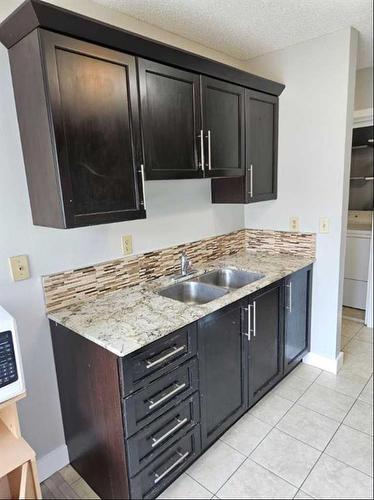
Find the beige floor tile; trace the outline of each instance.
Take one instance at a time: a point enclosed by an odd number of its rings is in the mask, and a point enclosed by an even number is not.
[[[189,476],[183,473],[179,478],[170,485],[158,498],[164,500],[171,499],[169,500],[190,499],[208,499],[212,498],[212,493],[202,486]]]
[[[372,353],[372,346],[370,343],[358,340],[356,335],[346,346],[345,348],[345,352],[348,353],[360,355],[363,354],[363,355]]]
[[[298,404],[322,414],[323,415],[341,422],[349,411],[355,400],[349,396],[348,396],[315,383],[314,383],[299,400]]]
[[[340,424],[337,421],[296,404],[288,412],[277,425],[277,428],[307,444],[322,451],[326,446],[336,431]]]
[[[320,452],[296,439],[274,428],[249,457],[256,462],[295,486],[299,488],[320,456]]]
[[[313,497],[312,497],[306,493],[301,490],[300,489],[294,498],[294,499],[303,500],[313,499]]]
[[[65,481],[61,475],[57,472],[47,479],[44,483],[47,488],[53,492],[56,498],[69,499],[75,499],[80,498],[79,494],[75,490],[70,484]]]
[[[295,402],[300,398],[310,385],[311,383],[310,381],[299,377],[295,374],[292,373],[280,382],[272,392],[272,393],[290,401]]]
[[[372,475],[373,471],[373,442],[372,437],[349,427],[342,425],[337,432],[329,444],[325,451],[325,453],[355,468],[368,475]]]
[[[280,397],[275,394],[270,393],[261,400],[250,410],[250,414],[261,420],[266,423],[272,426],[276,425],[278,421],[282,418],[292,405],[290,401]]]
[[[351,338],[356,335],[363,325],[362,324],[355,321],[348,320],[343,318],[342,323],[342,334]]]
[[[363,327],[357,334],[354,338],[360,341],[370,343],[372,344],[373,342],[373,328]]]
[[[246,414],[232,427],[221,437],[221,440],[245,455],[248,456],[254,449],[270,431],[272,427],[266,423],[258,419],[250,414]]]
[[[214,494],[219,489],[246,458],[245,456],[221,441],[217,441],[214,445],[203,454],[186,472],[190,476]]]
[[[302,490],[316,498],[327,499],[368,499],[372,498],[372,479],[366,475],[351,467],[335,459],[323,454],[311,473],[302,486]]]
[[[358,397],[358,396],[365,386],[367,382],[367,378],[362,377],[358,375],[353,374],[345,375],[340,374],[335,375],[331,373],[326,372],[322,372],[320,376],[317,379],[315,383],[339,392],[354,398]]]
[[[218,498],[225,499],[290,499],[294,497],[297,489],[282,479],[254,462],[250,459],[247,459],[220,490],[217,494]]]
[[[368,434],[373,435],[373,406],[370,404],[363,401],[357,400],[348,414],[344,420],[344,424],[350,427]]]
[[[357,319],[363,321],[365,317],[365,310],[344,306],[343,309],[343,315],[348,317]]]
[[[292,374],[297,376],[311,383],[319,376],[322,370],[319,369],[315,367],[304,363],[300,363],[292,372]]]
[[[371,377],[369,381],[359,396],[359,400],[362,400],[370,404],[373,404],[373,377]]]
[[[341,339],[341,349],[344,351],[346,345],[351,341],[353,337],[345,335],[342,332]]]
[[[360,354],[353,354],[347,351],[344,356],[344,361],[342,369],[339,372],[340,375],[357,375],[368,378],[372,375],[373,371],[373,356],[371,352],[364,353]]]

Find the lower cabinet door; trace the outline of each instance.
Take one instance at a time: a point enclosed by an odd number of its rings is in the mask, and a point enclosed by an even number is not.
[[[242,302],[238,302],[209,315],[198,322],[198,346],[200,383],[202,443],[203,449],[212,442],[238,418],[247,410],[247,388],[246,365],[247,354],[245,350],[246,340],[242,333]]]
[[[193,462],[200,452],[201,448],[200,433],[200,429],[198,425],[176,443],[170,447],[137,475],[130,480],[130,486],[131,498],[136,499],[151,498],[155,498],[189,466]]]
[[[301,360],[310,349],[310,329],[312,280],[312,267],[310,266],[297,272],[286,278],[285,283],[285,341],[284,370],[286,374],[293,369]]]
[[[249,404],[252,405],[274,386],[283,376],[283,308],[284,286],[282,281],[266,289],[255,295],[251,296],[248,305],[248,341],[249,349]]]

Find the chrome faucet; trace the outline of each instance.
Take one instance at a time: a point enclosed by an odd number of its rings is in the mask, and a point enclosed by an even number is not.
[[[180,258],[180,262],[181,276],[185,276],[188,275],[191,267],[191,263],[185,251],[183,251]]]

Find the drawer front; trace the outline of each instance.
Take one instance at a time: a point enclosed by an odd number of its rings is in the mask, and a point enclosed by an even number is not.
[[[198,389],[198,372],[197,359],[194,358],[171,372],[162,376],[142,389],[124,399],[124,422],[126,433],[126,437],[129,437],[150,423],[182,400],[189,396]]]
[[[164,414],[151,424],[127,440],[128,466],[130,476],[134,476],[143,468],[150,463],[161,453],[172,444],[177,441],[188,431],[198,423],[200,419],[199,398],[198,392]]]
[[[157,458],[141,472],[136,476],[130,480],[130,484],[131,498],[141,499],[146,498],[155,498],[173,481],[178,477],[183,470],[185,470],[198,455],[201,449],[200,438],[200,429],[197,424],[190,432],[169,448]]]
[[[149,345],[133,354],[128,356],[121,360],[122,366],[122,378],[123,394],[127,395],[146,385],[151,381],[178,366],[191,357],[197,354],[197,324],[193,323]]]

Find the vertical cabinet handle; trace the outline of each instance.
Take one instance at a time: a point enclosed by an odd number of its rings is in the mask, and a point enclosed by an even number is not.
[[[249,196],[252,198],[253,198],[253,164],[251,164],[248,170],[249,170],[250,180]]]
[[[141,164],[140,167],[141,178],[142,184],[142,188],[143,202],[140,203],[144,206],[144,210],[146,210],[146,206],[145,191],[145,179],[144,168],[144,164]]]
[[[256,337],[256,322],[257,324],[256,317],[256,301],[254,301],[253,304],[253,336]]]
[[[292,312],[292,282],[291,282],[285,286],[289,289],[288,304],[286,307],[286,308],[291,314]]]
[[[208,170],[210,170],[212,169],[211,162],[211,132],[209,129],[207,133],[208,145]]]
[[[200,134],[198,136],[200,139],[200,166],[202,171],[204,172],[205,168],[204,148],[204,137],[203,130],[200,130]]]
[[[243,335],[247,337],[247,338],[249,342],[251,337],[250,320],[250,305],[246,308],[242,308],[243,311],[247,312],[247,332],[242,332]],[[244,324],[244,321],[243,322]]]

